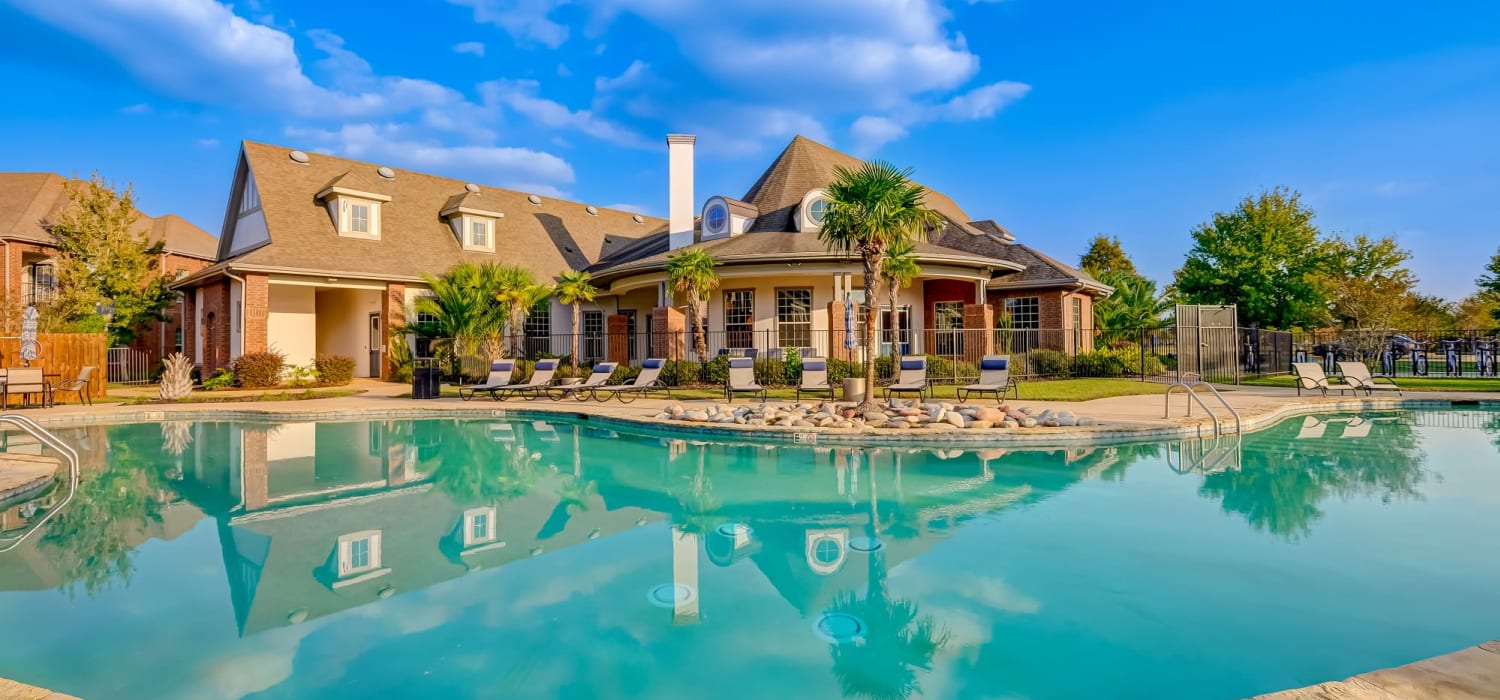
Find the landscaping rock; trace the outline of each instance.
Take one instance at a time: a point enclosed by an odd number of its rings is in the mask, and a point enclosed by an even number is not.
[[[1098,420],[1093,417],[1089,416],[1085,416],[1078,419],[1078,426],[1093,426],[1098,424]]]
[[[994,423],[990,421],[976,420],[968,424],[966,428],[973,430],[981,430],[993,428]]]
[[[961,429],[967,427],[967,419],[962,415],[956,412],[949,412],[944,416],[943,420],[947,423]]]
[[[997,408],[983,407],[975,410],[973,417],[976,421],[998,422],[1004,420],[1006,416],[1005,412]]]

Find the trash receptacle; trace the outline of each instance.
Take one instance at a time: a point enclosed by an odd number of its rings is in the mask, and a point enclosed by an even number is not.
[[[411,395],[413,399],[436,399],[440,397],[440,379],[439,370],[435,363],[417,363],[413,369],[412,390]]]
[[[866,394],[865,379],[861,378],[847,378],[843,380],[843,397],[845,401],[863,401]]]

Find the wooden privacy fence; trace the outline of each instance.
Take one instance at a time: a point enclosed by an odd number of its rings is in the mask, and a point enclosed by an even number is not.
[[[43,333],[38,335],[39,347],[38,358],[31,363],[31,367],[40,367],[48,374],[61,375],[54,381],[67,381],[77,377],[82,367],[89,366],[95,367],[90,387],[90,396],[97,398],[105,397],[106,391],[107,340],[105,334]],[[0,337],[0,365],[6,368],[27,366],[21,357],[21,341],[19,337]]]

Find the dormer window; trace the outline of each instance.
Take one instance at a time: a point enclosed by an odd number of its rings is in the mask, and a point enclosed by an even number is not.
[[[797,231],[808,232],[815,232],[819,230],[827,215],[831,205],[827,191],[821,188],[817,188],[806,193],[799,204],[793,222]]]
[[[391,201],[390,196],[350,189],[336,184],[318,193],[318,198],[326,202],[337,232],[343,237],[377,240],[381,238],[382,203]]]
[[[371,235],[372,231],[371,222],[372,217],[371,213],[372,205],[368,203],[345,200],[344,204],[347,224],[344,232],[367,235]]]
[[[726,208],[722,205],[715,205],[710,208],[706,218],[705,224],[708,231],[715,234],[723,232],[728,221],[728,216]]]
[[[486,249],[491,249],[490,234],[491,222],[487,219],[476,217],[467,217],[470,219],[469,224],[470,235],[469,236],[468,247]]]
[[[824,198],[818,198],[809,205],[808,211],[809,217],[814,224],[821,225],[823,222],[829,207],[829,201]]]
[[[438,214],[447,220],[455,237],[463,250],[494,253],[497,235],[496,226],[498,221],[504,217],[503,213],[479,206],[478,194],[471,191],[462,196],[451,199],[449,205]]]

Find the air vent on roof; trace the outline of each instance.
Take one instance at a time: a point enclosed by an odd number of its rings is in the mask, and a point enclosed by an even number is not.
[[[597,215],[598,211],[596,207],[592,206],[586,206],[586,212],[590,215]]]
[[[466,191],[477,194],[480,192],[480,188],[477,184],[469,183],[465,185]]]
[[[632,215],[632,219],[635,223],[640,224],[644,223],[644,218],[640,215]]]
[[[298,163],[305,164],[309,162],[309,157],[305,152],[298,150],[294,150],[289,153],[289,158],[293,161]]]
[[[394,171],[390,168],[385,166],[377,167],[377,174],[384,179],[394,179],[395,175]]]
[[[538,195],[532,194],[527,197],[529,202],[534,205],[541,205],[542,199]]]

